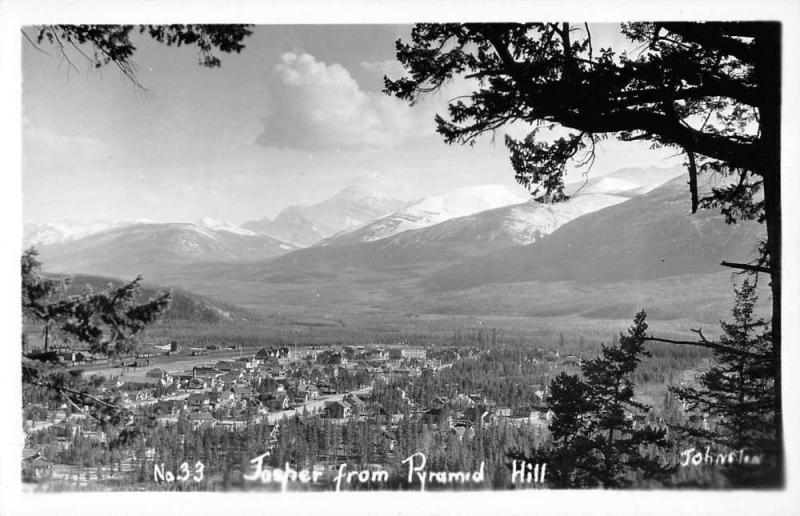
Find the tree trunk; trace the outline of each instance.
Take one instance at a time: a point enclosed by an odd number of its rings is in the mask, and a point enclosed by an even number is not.
[[[761,173],[764,183],[764,193],[767,234],[767,248],[771,278],[773,351],[776,369],[775,387],[776,415],[775,420],[778,451],[778,481],[782,486],[784,482],[784,453],[782,397],[782,375],[781,288],[782,248],[781,229],[781,134],[781,24],[773,22],[765,23],[762,33],[756,39],[756,51],[757,57],[755,70],[761,93],[759,109],[763,163]]]

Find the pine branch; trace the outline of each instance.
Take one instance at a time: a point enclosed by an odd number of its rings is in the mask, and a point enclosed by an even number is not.
[[[747,264],[722,261],[720,265],[731,268],[739,269],[752,272],[762,272],[767,274],[771,274],[771,268],[758,265]]]
[[[773,361],[777,359],[773,356],[749,352],[709,341],[703,336],[701,330],[691,330],[700,335],[701,341],[690,341],[669,339],[659,338],[651,336],[645,336],[644,341],[660,342],[679,345],[686,345],[702,347],[725,353],[730,353],[735,355],[762,361]]]

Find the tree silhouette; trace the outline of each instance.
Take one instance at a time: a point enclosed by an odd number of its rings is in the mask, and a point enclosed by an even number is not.
[[[106,354],[134,348],[134,336],[160,318],[169,306],[171,295],[166,291],[143,303],[138,303],[138,294],[141,284],[141,277],[120,287],[101,292],[87,291],[78,295],[67,296],[58,294],[58,285],[69,284],[68,280],[53,280],[44,274],[35,249],[31,248],[24,252],[21,260],[23,317],[45,325],[45,347],[51,332],[55,331],[75,338],[92,352]],[[101,394],[97,382],[88,382],[73,374],[69,374],[62,368],[48,368],[41,363],[51,358],[46,347],[45,352],[29,353],[23,361],[22,374],[23,383],[44,388],[53,396],[63,399],[78,411],[85,412],[99,424],[104,431],[113,432],[115,440],[128,440],[143,429],[133,424],[133,412],[121,407],[118,395]]]
[[[494,24],[416,24],[409,43],[398,40],[395,53],[409,75],[395,80],[385,77],[385,92],[413,103],[459,76],[476,81],[473,93],[450,101],[447,116],[436,115],[437,130],[447,143],[472,144],[478,136],[515,122],[530,124],[534,129],[521,141],[507,136],[505,141],[518,182],[532,189],[538,200],[564,201],[564,174],[569,160],[585,165],[593,163],[595,144],[612,135],[623,141],[646,140],[654,146],[674,147],[686,156],[692,212],[701,207],[718,207],[730,224],[740,219],[758,220],[767,226],[767,240],[759,246],[759,256],[753,263],[722,263],[742,271],[770,273],[772,294],[772,360],[776,366],[774,391],[777,405],[781,407],[781,195],[780,184],[781,26],[778,22],[747,22],[669,23],[623,23],[621,31],[636,49],[632,52],[594,47],[590,25],[576,26],[566,23]],[[710,194],[700,199],[697,186],[698,174],[716,173],[730,178],[726,186],[714,188]],[[782,416],[779,410],[775,423],[782,443]],[[570,131],[566,136],[547,135],[554,128]]]
[[[31,44],[40,49],[42,44],[46,43],[55,48],[59,57],[65,61],[70,69],[78,71],[73,59],[77,57],[83,58],[90,67],[97,69],[110,65],[116,66],[124,76],[139,88],[146,89],[139,81],[136,74],[137,66],[133,59],[137,48],[131,40],[131,34],[137,33],[145,35],[166,46],[195,46],[198,50],[198,64],[205,67],[214,68],[220,67],[222,62],[215,52],[229,53],[234,52],[239,53],[244,47],[243,40],[252,33],[248,25],[182,25],[40,25],[23,28],[21,33]]]
[[[661,453],[667,445],[664,429],[657,429],[647,425],[637,426],[634,416],[646,413],[650,407],[634,399],[635,393],[632,377],[642,358],[650,355],[644,347],[647,327],[645,311],[638,312],[627,334],[620,336],[619,346],[603,346],[601,355],[581,364],[582,376],[560,372],[550,384],[551,398],[548,406],[555,414],[549,428],[551,435],[551,447],[537,453],[533,461],[548,463],[549,483],[555,487],[593,487],[618,488],[632,485],[642,476],[648,481],[665,481],[673,469],[662,462]]]
[[[733,321],[721,323],[724,333],[719,342],[729,349],[714,349],[715,364],[699,377],[700,388],[690,387],[671,388],[671,391],[687,404],[689,410],[707,415],[713,427],[708,429],[687,425],[680,427],[681,433],[702,443],[714,443],[719,452],[737,453],[742,450],[749,455],[761,455],[765,458],[759,465],[734,463],[721,466],[733,486],[776,485],[775,457],[778,452],[775,427],[776,408],[774,392],[775,364],[770,358],[772,343],[769,324],[755,315],[754,309],[757,299],[755,285],[745,280],[736,293],[736,301],[732,311]],[[749,354],[736,353],[743,350]]]
[[[127,284],[101,292],[93,292],[90,288],[78,295],[63,296],[53,299],[60,284],[69,284],[69,279],[60,281],[51,279],[44,275],[41,262],[36,259],[37,251],[31,248],[24,252],[21,262],[22,282],[22,301],[23,315],[43,323],[45,327],[45,351],[47,351],[49,333],[53,329],[76,339],[83,344],[88,345],[91,352],[107,354],[111,352],[129,351],[134,344],[133,337],[161,317],[169,306],[171,296],[170,292],[163,292],[142,304],[137,301],[143,278],[138,277]]]

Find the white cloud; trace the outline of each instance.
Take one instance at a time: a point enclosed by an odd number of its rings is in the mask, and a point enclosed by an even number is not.
[[[400,101],[378,92],[364,92],[346,68],[336,63],[328,64],[318,61],[310,54],[287,53],[282,55],[280,61],[273,70],[278,80],[272,99],[271,110],[258,141],[261,145],[294,148],[319,148],[348,150],[366,147],[390,147],[410,138],[432,132],[432,121],[424,124],[419,112]]]
[[[23,143],[24,157],[28,160],[33,160],[37,162],[69,164],[67,163],[81,163],[108,158],[108,152],[103,142],[97,139],[77,134],[67,134],[59,133],[43,127],[35,126],[27,121],[23,121]]]
[[[402,64],[397,59],[390,59],[392,60],[365,62],[361,63],[362,68],[371,72],[375,72],[382,76],[387,76],[391,79],[395,80],[407,74]]]

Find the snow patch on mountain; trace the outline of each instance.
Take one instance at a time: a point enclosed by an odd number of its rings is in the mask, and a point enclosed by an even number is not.
[[[228,222],[221,221],[208,217],[203,217],[198,224],[213,231],[224,231],[236,234],[248,236],[255,236],[257,233]]]
[[[510,235],[515,244],[522,245],[527,245],[554,231],[566,223],[576,218],[628,200],[628,198],[623,196],[602,194],[587,194],[575,196],[564,202],[553,204],[544,204],[532,201],[511,208],[502,225],[504,231]]]
[[[357,231],[361,241],[373,241],[389,237],[406,231],[420,229],[444,222],[455,218],[467,216],[484,211],[520,203],[527,199],[527,194],[521,190],[512,190],[502,185],[483,185],[466,187],[442,194],[428,197],[377,221]]]
[[[26,225],[23,242],[26,247],[58,244],[78,240],[94,234],[137,224],[153,223],[148,219],[132,219],[114,222],[107,221],[81,224],[69,222],[58,222]]]

